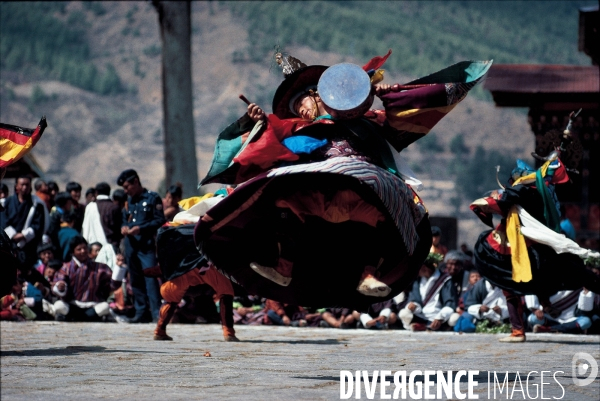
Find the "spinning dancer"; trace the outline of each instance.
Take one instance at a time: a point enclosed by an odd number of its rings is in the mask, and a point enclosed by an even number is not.
[[[232,194],[207,212],[195,228],[195,239],[198,249],[226,275],[252,293],[285,303],[308,306],[341,306],[361,310],[401,292],[414,280],[431,247],[431,230],[426,209],[411,186],[421,184],[399,156],[400,151],[429,132],[440,119],[457,105],[482,78],[492,62],[462,62],[405,85],[383,85],[381,67],[391,52],[383,57],[375,57],[362,68],[344,63],[330,67],[319,65],[307,66],[293,57],[276,55],[285,77],[273,99],[273,114],[267,115],[256,104],[248,102],[248,112],[219,135],[211,169],[201,184],[217,183],[238,185]],[[375,95],[383,101],[384,110],[369,110]]]
[[[489,197],[479,199],[471,204],[471,208],[484,223],[493,228],[492,216],[496,214],[502,217],[501,223],[494,229],[485,231],[480,235],[474,250],[476,265],[483,277],[493,284],[503,289],[506,297],[512,331],[511,336],[499,340],[505,342],[525,342],[525,326],[521,295],[537,295],[544,312],[552,316],[556,314],[549,301],[550,296],[563,290],[577,290],[584,287],[595,293],[600,293],[600,278],[585,267],[584,258],[600,257],[599,253],[580,248],[577,244],[560,233],[559,204],[554,193],[554,185],[568,182],[567,170],[561,159],[568,160],[567,156],[572,153],[570,123],[560,139],[560,145],[543,158],[544,163],[536,172],[519,160],[509,179],[509,185],[492,193]]]

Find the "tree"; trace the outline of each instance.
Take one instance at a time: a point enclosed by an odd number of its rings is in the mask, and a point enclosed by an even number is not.
[[[469,149],[466,145],[464,141],[464,138],[462,134],[458,134],[451,140],[450,145],[450,151],[454,154],[459,156],[464,154],[468,154],[469,153]]]
[[[425,152],[436,153],[440,153],[444,151],[444,149],[442,145],[438,143],[436,135],[431,132],[430,133],[421,138],[417,142],[417,144],[422,151]]]
[[[197,194],[198,179],[193,111],[191,64],[191,6],[189,1],[161,1],[153,0],[153,4],[158,13],[162,43],[162,61],[163,117],[165,160],[165,188],[177,182],[182,182],[184,196],[191,196]]]
[[[470,201],[483,197],[486,192],[494,189],[498,189],[499,187],[496,181],[496,171],[495,166],[501,165],[501,171],[499,177],[505,183],[515,161],[512,156],[495,151],[486,151],[482,146],[478,146],[475,151],[473,157],[458,166],[456,173],[455,186],[459,194],[460,194]]]

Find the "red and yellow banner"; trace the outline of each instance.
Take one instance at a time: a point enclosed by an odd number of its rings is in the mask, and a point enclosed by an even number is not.
[[[47,125],[45,115],[40,121],[38,125],[35,129],[31,129],[0,123],[0,168],[3,168],[17,161],[32,149],[40,138]]]

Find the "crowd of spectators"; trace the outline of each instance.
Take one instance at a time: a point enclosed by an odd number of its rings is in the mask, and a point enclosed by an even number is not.
[[[143,272],[157,266],[155,238],[157,230],[181,211],[182,190],[180,186],[171,186],[163,197],[145,189],[135,170],[125,170],[117,180],[118,188],[112,191],[108,183],[102,182],[84,192],[80,184],[70,181],[62,192],[57,183],[23,176],[16,179],[12,196],[4,183],[0,186],[1,227],[13,241],[20,265],[18,277],[10,293],[1,299],[1,320],[42,320],[135,323],[157,321],[159,308],[164,301],[160,294],[161,279]],[[432,331],[443,330],[462,332],[509,329],[507,303],[502,290],[480,276],[474,264],[473,253],[465,243],[460,250],[449,250],[443,243],[443,232],[437,227],[432,227],[433,242],[429,256],[420,269],[418,277],[409,288],[387,301],[374,304],[365,312],[343,308],[312,308],[290,305],[248,294],[239,285],[234,285],[233,320],[236,325],[275,325],[301,327],[325,327],[347,329]],[[542,311],[535,296],[523,297],[529,329],[538,332],[600,333],[600,296],[583,288],[577,291],[561,291],[550,298],[553,308]],[[184,294],[169,322],[177,323],[217,323],[221,321],[219,299],[210,285],[197,285]]]

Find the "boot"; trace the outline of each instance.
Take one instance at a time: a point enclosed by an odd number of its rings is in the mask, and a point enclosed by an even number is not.
[[[526,338],[524,330],[520,330],[516,329],[513,327],[511,335],[507,337],[502,338],[498,341],[502,342],[513,343],[525,342]]]
[[[161,307],[159,311],[159,316],[155,330],[153,339],[159,341],[171,341],[174,339],[166,334],[166,328],[168,324],[173,316],[177,308],[178,302],[165,302]]]
[[[381,297],[385,297],[391,292],[391,288],[384,283],[377,279],[374,274],[377,269],[371,266],[367,266],[364,270],[361,279],[358,284],[357,291],[362,294],[368,296]]]
[[[290,284],[292,279],[291,275],[292,267],[293,267],[292,262],[289,261],[280,257],[277,266],[273,268],[271,267],[263,266],[259,264],[254,262],[250,263],[250,267],[256,272],[260,275],[277,284],[286,287]]]
[[[512,329],[511,336],[502,338],[498,341],[503,342],[526,342],[524,317],[523,310],[523,303],[521,297],[505,290],[502,291],[506,299],[509,315],[509,319]]]
[[[224,337],[224,341],[229,342],[237,342],[241,341],[235,336],[235,333],[233,319],[233,295],[225,295],[220,298],[219,303],[220,307],[219,309]]]

